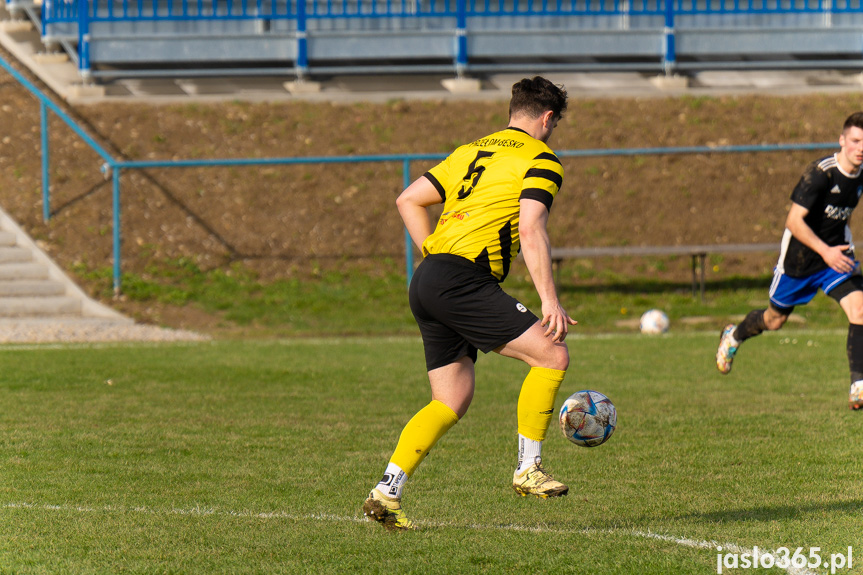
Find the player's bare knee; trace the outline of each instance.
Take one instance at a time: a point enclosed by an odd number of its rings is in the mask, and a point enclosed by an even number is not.
[[[565,344],[555,344],[549,356],[550,365],[546,367],[562,371],[566,371],[569,365],[570,359],[568,348]]]

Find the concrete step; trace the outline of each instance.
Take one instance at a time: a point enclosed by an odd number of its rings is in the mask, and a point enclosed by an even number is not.
[[[73,316],[81,314],[81,302],[77,298],[52,296],[53,297],[0,297],[0,317],[29,317],[52,316]]]
[[[91,298],[73,282],[66,272],[52,260],[0,206],[0,321],[63,321],[89,319],[131,325],[135,324],[132,320]]]
[[[0,297],[31,297],[54,296],[61,296],[65,294],[65,287],[61,282],[50,280],[0,280]]]
[[[36,263],[9,263],[0,265],[0,280],[21,280],[44,279],[48,279],[49,275],[48,268],[44,265]]]
[[[25,248],[14,246],[0,246],[0,264],[32,262],[33,261],[32,252]]]

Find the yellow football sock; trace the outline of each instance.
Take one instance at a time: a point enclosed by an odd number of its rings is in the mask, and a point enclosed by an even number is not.
[[[557,392],[565,375],[565,371],[537,367],[533,367],[525,379],[520,392],[517,411],[518,417],[518,432],[528,438],[538,441],[543,441],[554,412],[554,404]]]
[[[458,416],[450,407],[439,401],[433,400],[418,412],[414,416],[404,427],[395,450],[390,460],[397,465],[410,477],[423,460],[429,451],[446,432],[458,422]]]

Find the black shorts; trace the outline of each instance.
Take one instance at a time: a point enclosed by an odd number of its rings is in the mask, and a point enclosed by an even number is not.
[[[410,306],[423,338],[427,367],[429,371],[452,363],[466,356],[475,362],[477,358],[477,349],[487,353],[519,337],[538,321],[537,317],[514,298],[505,293],[498,282],[487,270],[464,258],[448,254],[433,254],[424,259],[414,273],[409,292]]]
[[[850,277],[838,285],[827,294],[838,302],[846,296],[855,291],[863,291],[863,277],[856,274]]]

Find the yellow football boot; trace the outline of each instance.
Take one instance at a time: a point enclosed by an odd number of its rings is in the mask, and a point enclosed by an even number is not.
[[[401,506],[399,498],[390,498],[384,495],[378,489],[373,489],[363,504],[363,514],[370,519],[382,524],[389,531],[397,531],[414,530],[417,528],[412,521],[408,519]]]
[[[568,487],[562,483],[556,480],[548,473],[543,468],[541,464],[541,458],[537,457],[536,463],[521,473],[522,474],[515,473],[513,477],[513,489],[522,496],[533,495],[544,499],[550,497],[565,496],[568,492]]]

